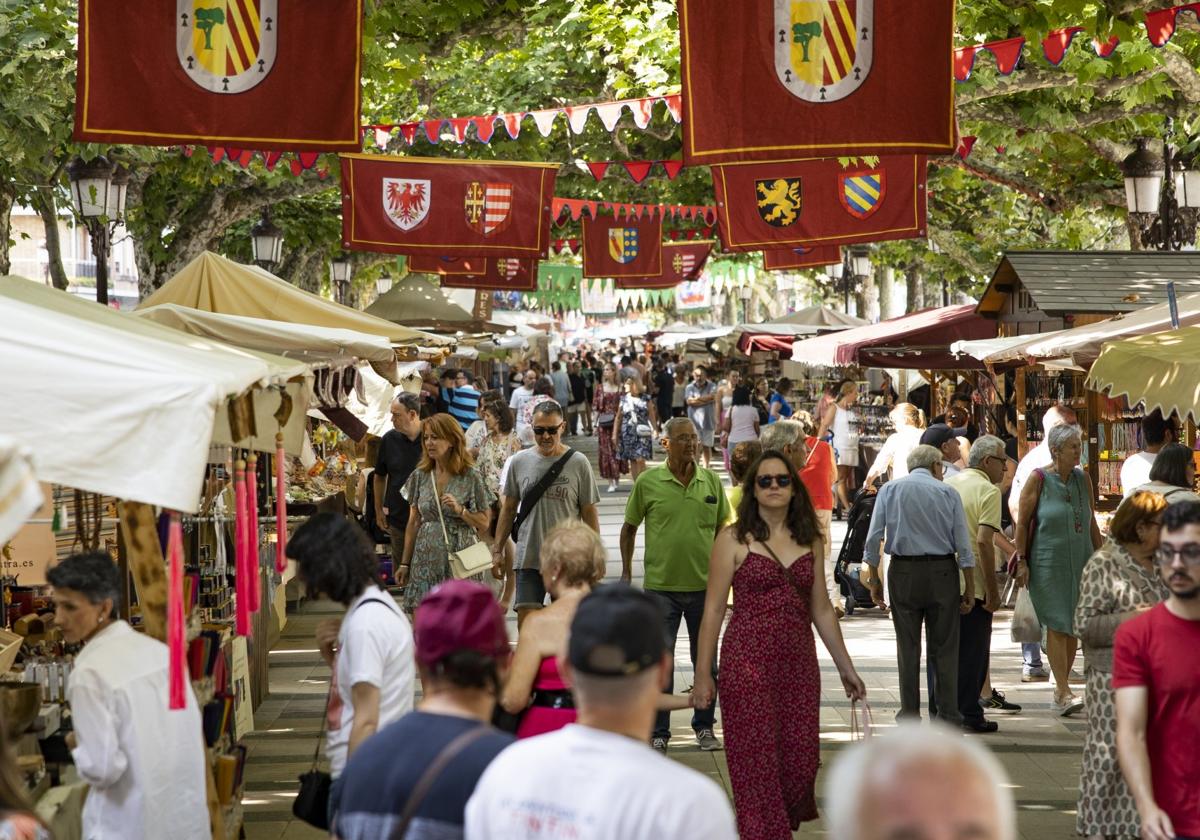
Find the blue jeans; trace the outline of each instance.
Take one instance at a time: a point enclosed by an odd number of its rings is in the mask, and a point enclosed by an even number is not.
[[[705,592],[677,592],[646,589],[647,593],[657,601],[663,613],[665,635],[669,651],[673,654],[681,622],[686,622],[689,641],[691,659],[694,669],[696,664],[698,639],[705,601]],[[694,731],[714,728],[716,697],[708,708],[694,710],[691,724]],[[662,711],[657,713],[653,738],[670,738],[670,712]],[[674,674],[673,669],[665,693],[674,693]],[[717,674],[717,663],[714,657],[713,676],[715,681]]]
[[[1024,667],[1026,671],[1032,668],[1041,668],[1043,665],[1041,657],[1041,647],[1040,643],[1022,643],[1022,650],[1024,662]]]

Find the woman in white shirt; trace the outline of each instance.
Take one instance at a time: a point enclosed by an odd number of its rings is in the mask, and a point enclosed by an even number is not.
[[[320,512],[306,521],[287,542],[287,555],[298,562],[298,577],[305,583],[309,597],[324,596],[347,607],[344,618],[323,621],[316,629],[316,640],[322,657],[332,670],[327,709],[326,753],[334,786],[330,798],[333,802],[347,759],[368,737],[413,709],[415,674],[411,625],[392,597],[377,584],[377,561],[372,547],[359,527],[342,515]]]
[[[122,588],[121,576],[112,558],[102,551],[73,555],[47,571],[47,579],[54,589],[55,622],[67,643],[85,645],[76,658],[67,693],[74,729],[67,739],[79,777],[91,787],[82,814],[82,836],[90,840],[146,840],[169,837],[173,840],[208,840],[211,836],[206,797],[205,753],[199,708],[189,683],[185,688],[185,708],[169,710],[168,651],[164,643],[135,631],[115,613]]]
[[[725,414],[722,428],[727,470],[730,455],[738,443],[758,440],[760,427],[758,411],[751,403],[751,393],[749,388],[739,384],[733,391],[731,408]]]
[[[898,403],[888,415],[896,430],[887,438],[868,471],[864,486],[870,488],[877,479],[884,476],[891,470],[890,479],[902,478],[908,474],[907,457],[918,445],[926,424],[924,413],[912,403]]]
[[[859,437],[851,423],[852,416],[851,407],[857,402],[858,394],[857,383],[846,379],[839,388],[836,401],[828,407],[822,421],[817,437],[822,440],[826,432],[831,430],[833,435],[832,444],[836,454],[838,471],[838,478],[835,488],[843,510],[849,511],[855,478],[854,473],[859,464]]]

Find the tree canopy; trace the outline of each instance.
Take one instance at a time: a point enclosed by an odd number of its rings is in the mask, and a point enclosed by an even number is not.
[[[1129,248],[1120,164],[1139,136],[1162,137],[1167,116],[1174,119],[1176,142],[1187,155],[1200,147],[1200,30],[1191,14],[1181,15],[1175,38],[1159,49],[1150,44],[1142,21],[1146,12],[1174,5],[1168,0],[972,0],[957,4],[958,44],[969,45],[1019,36],[1027,39],[1021,63],[1011,75],[1001,76],[989,54],[980,52],[970,78],[956,87],[960,132],[978,138],[970,156],[930,159],[929,229],[937,254],[923,241],[892,242],[875,249],[882,264],[947,279],[953,288],[976,292],[1004,248]],[[269,172],[258,156],[248,167],[211,161],[203,148],[186,157],[179,148],[82,147],[70,141],[75,73],[75,3],[68,0],[0,0],[0,270],[7,270],[8,210],[15,201],[53,212],[68,203],[63,169],[73,154],[108,153],[132,168],[127,214],[144,291],[160,284],[204,248],[246,257],[246,230],[267,204],[286,234],[284,276],[311,289],[321,285],[340,230],[336,159],[327,156],[298,177],[282,166]],[[679,90],[678,24],[673,0],[377,0],[368,3],[363,46],[363,123],[370,124],[471,116],[672,93]],[[636,185],[618,169],[596,183],[585,162],[678,159],[681,131],[661,106],[644,131],[626,114],[611,133],[593,116],[577,136],[560,119],[546,138],[528,121],[516,140],[499,129],[490,144],[416,141],[411,147],[393,133],[389,152],[455,158],[560,161],[559,196],[637,203],[707,204],[713,197],[706,168],[686,168],[674,181],[658,175]],[[1041,40],[1049,30],[1069,26],[1084,26],[1058,67],[1042,55]],[[1120,38],[1110,58],[1099,58],[1090,41]],[[360,268],[392,261],[389,257],[355,255]],[[560,236],[577,236],[568,225]]]

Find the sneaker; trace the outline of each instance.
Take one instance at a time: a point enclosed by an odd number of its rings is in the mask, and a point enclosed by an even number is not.
[[[1052,702],[1052,709],[1059,717],[1069,717],[1083,710],[1084,706],[1084,701],[1077,696],[1071,695],[1061,702],[1057,699]]]
[[[655,737],[651,739],[651,747],[665,756],[667,752],[669,739],[662,737]]]
[[[1002,712],[1012,714],[1020,712],[1022,708],[1020,705],[1009,703],[1002,692],[993,689],[990,697],[980,699],[980,705],[985,711]]]
[[[611,482],[606,490],[607,493],[612,493],[616,492],[618,488],[618,484],[615,482]]]
[[[999,728],[998,723],[984,719],[977,721],[972,721],[964,720],[961,724],[961,728],[964,732],[971,733],[984,734],[997,732]]]
[[[1048,682],[1050,678],[1049,672],[1043,666],[1024,668],[1022,676],[1022,682],[1026,683],[1039,682]]]
[[[703,751],[719,751],[723,750],[723,746],[720,740],[716,738],[712,729],[705,729],[696,731],[696,738],[699,748]]]

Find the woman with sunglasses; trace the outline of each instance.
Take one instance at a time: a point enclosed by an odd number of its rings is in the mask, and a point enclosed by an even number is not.
[[[849,657],[825,586],[822,538],[815,511],[790,459],[778,450],[766,450],[746,474],[736,523],[719,534],[711,555],[704,615],[700,633],[693,702],[698,709],[712,702],[716,689],[711,673],[730,588],[734,583],[734,612],[723,640],[720,662],[727,759],[737,814],[739,837],[743,840],[784,840],[804,821],[817,819],[814,784],[819,762],[819,723],[820,677],[812,629],[814,625],[838,670],[844,690],[852,700],[865,700],[866,688]]]

